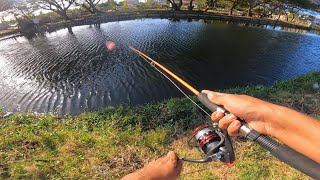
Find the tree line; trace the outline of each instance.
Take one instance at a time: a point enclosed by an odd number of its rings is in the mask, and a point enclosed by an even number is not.
[[[37,10],[48,10],[58,14],[59,15],[64,19],[67,20],[71,20],[67,13],[70,8],[78,6],[79,7],[84,8],[84,9],[92,14],[96,14],[100,12],[97,7],[101,0],[7,0],[9,1],[4,1],[0,2],[0,12],[5,12],[9,13],[13,15],[17,18],[18,17],[23,17],[27,19],[29,19],[30,15],[31,14]]]
[[[285,15],[289,13],[296,14],[303,9],[313,10],[316,11],[320,11],[320,5],[316,1],[310,0],[201,0],[202,3],[205,4],[205,11],[219,8],[228,9],[229,15],[233,15],[234,11],[238,9],[242,10],[246,15],[252,17],[255,11],[260,17],[267,17],[276,14],[281,15]],[[179,11],[183,4],[183,0],[167,0],[171,5],[173,9]],[[194,0],[190,0],[188,7],[188,10],[194,10]]]
[[[235,10],[241,10],[244,15],[252,17],[255,14],[262,18],[265,17],[269,17],[274,14],[281,15],[286,15],[288,20],[288,16],[289,12],[293,16],[303,9],[309,9],[319,11],[320,8],[319,5],[312,0],[199,0],[204,6],[204,11],[220,8],[227,9],[230,15],[233,15]],[[30,15],[37,10],[48,10],[53,12],[59,15],[65,20],[72,20],[72,18],[68,15],[68,11],[72,8],[76,7],[80,7],[92,14],[97,14],[102,13],[97,6],[101,5],[101,0],[10,0],[6,1],[0,1],[0,12],[6,12],[12,14],[16,17],[22,17],[26,19],[30,20]],[[183,0],[167,0],[171,5],[172,9],[176,11],[180,11],[183,4]],[[190,12],[194,9],[194,5],[196,0],[190,0],[187,8]],[[113,5],[116,4],[113,0],[108,0],[107,4]]]

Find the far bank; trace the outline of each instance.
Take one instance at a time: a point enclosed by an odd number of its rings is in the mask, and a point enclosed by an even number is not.
[[[194,20],[215,21],[221,21],[230,22],[248,25],[258,26],[265,27],[263,26],[278,27],[307,31],[313,30],[317,30],[310,26],[277,20],[266,18],[249,17],[245,16],[231,15],[216,12],[192,11],[180,10],[182,11],[164,10],[127,10],[129,11],[124,11],[106,12],[94,15],[84,15],[78,18],[72,20],[55,22],[51,22],[36,24],[34,24],[26,29],[21,29],[0,31],[0,37],[10,36],[6,38],[10,38],[24,35],[28,37],[32,37],[32,34],[39,34],[47,32],[52,32],[64,28],[71,28],[75,26],[86,25],[94,25],[98,26],[102,23],[138,19],[149,18],[160,18],[171,19],[176,21],[183,20],[187,20],[191,21]]]

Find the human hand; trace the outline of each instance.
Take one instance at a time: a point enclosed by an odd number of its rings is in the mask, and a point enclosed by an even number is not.
[[[281,106],[269,103],[250,96],[219,93],[205,90],[201,92],[207,94],[210,101],[218,105],[222,106],[232,114],[225,116],[220,112],[216,112],[212,113],[211,118],[214,122],[219,122],[219,126],[223,129],[227,129],[229,134],[233,136],[238,135],[238,132],[241,125],[237,118],[238,117],[244,120],[255,130],[263,134],[270,135],[300,153],[320,163],[320,152],[319,154],[320,143],[319,139],[320,133],[320,122],[311,117],[286,107]]]
[[[220,93],[207,90],[204,90],[201,92],[207,94],[209,100],[214,103],[222,106],[227,110],[232,113],[226,116],[221,112],[217,111],[212,113],[211,118],[214,122],[218,122],[221,129],[227,129],[228,133],[232,136],[237,136],[240,128],[241,124],[237,117],[246,121],[249,125],[251,127],[260,133],[273,136],[274,129],[276,129],[275,124],[273,120],[274,110],[275,105],[247,95],[241,95]]]
[[[139,170],[124,177],[123,180],[136,180],[140,179],[147,180],[175,180],[179,178],[182,168],[182,160],[178,160],[178,158],[174,151],[170,151],[167,155],[154,161],[153,161],[143,168]]]

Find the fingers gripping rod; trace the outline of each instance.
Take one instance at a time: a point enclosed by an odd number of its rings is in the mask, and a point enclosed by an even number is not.
[[[256,143],[260,145],[265,149],[269,151],[275,157],[287,164],[307,175],[315,179],[320,177],[320,164],[312,160],[289,147],[283,144],[281,144],[276,141],[268,136],[261,134],[250,127],[245,121],[241,120],[240,134]],[[194,94],[197,96],[198,100],[212,112],[219,111],[226,115],[231,113],[227,111],[227,110],[213,103],[208,99],[207,95],[198,91],[186,82],[180,78],[168,69],[138,50],[130,46],[130,50],[131,49],[138,54],[146,59],[150,63],[154,65],[162,70],[180,83]]]

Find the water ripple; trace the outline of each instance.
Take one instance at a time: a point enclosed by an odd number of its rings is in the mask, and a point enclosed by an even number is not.
[[[85,111],[93,111],[107,106],[123,103],[135,105],[154,101],[158,101],[172,97],[182,96],[165,78],[161,76],[129,49],[128,45],[138,48],[159,61],[201,90],[203,88],[213,89],[254,84],[270,84],[278,80],[287,79],[297,75],[316,70],[320,70],[320,37],[316,35],[301,34],[277,30],[248,27],[219,23],[206,24],[201,21],[193,22],[182,21],[176,22],[158,19],[143,19],[101,24],[100,28],[87,26],[73,27],[73,35],[64,29],[29,40],[23,37],[1,41],[0,48],[0,105],[6,110],[46,112],[54,112],[62,115],[67,114],[75,115]],[[116,49],[110,52],[105,49],[105,41],[115,41]]]

